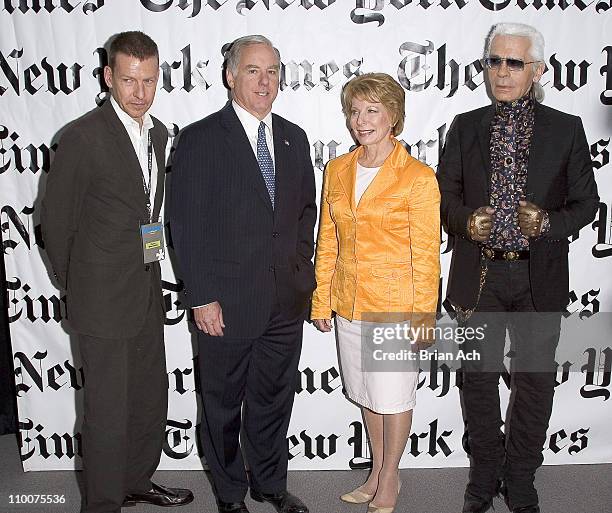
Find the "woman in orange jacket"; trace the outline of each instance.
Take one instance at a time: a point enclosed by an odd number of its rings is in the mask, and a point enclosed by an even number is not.
[[[365,357],[376,360],[376,351],[368,353],[370,345],[362,335],[372,332],[372,321],[410,320],[415,327],[415,314],[421,321],[435,312],[438,300],[440,233],[439,208],[440,196],[434,171],[411,156],[394,136],[402,132],[404,121],[404,90],[391,76],[381,73],[368,73],[355,78],[345,85],[342,92],[342,107],[348,126],[359,145],[355,150],[329,162],[326,169],[322,194],[315,267],[317,286],[313,296],[311,318],[319,331],[331,331],[331,317],[335,314],[342,377],[347,397],[362,408],[370,440],[373,460],[371,474],[363,485],[340,498],[348,503],[369,503],[368,513],[388,513],[393,512],[400,486],[398,467],[410,432],[418,378],[418,361],[400,369],[382,364],[373,372],[362,369]]]

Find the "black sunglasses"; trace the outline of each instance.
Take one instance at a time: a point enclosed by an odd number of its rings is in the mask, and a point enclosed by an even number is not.
[[[514,58],[505,58],[494,56],[492,57],[488,57],[484,59],[484,63],[488,68],[493,69],[499,69],[504,61],[510,71],[523,71],[526,64],[530,64],[535,63],[540,61],[532,61],[526,62],[520,59]]]

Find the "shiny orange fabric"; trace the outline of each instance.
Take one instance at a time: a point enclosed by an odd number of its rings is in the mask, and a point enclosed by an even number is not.
[[[324,178],[315,265],[317,287],[313,295],[311,319],[330,319],[333,311],[348,319],[362,319],[364,313],[415,312],[436,312],[440,271],[440,194],[433,170],[412,157],[397,140],[395,147],[361,198],[358,205],[355,204],[355,181],[358,156],[363,151],[361,147],[328,163]]]

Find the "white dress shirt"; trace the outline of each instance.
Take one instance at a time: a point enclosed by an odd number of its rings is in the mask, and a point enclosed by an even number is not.
[[[232,105],[245,131],[254,153],[255,157],[257,157],[257,148],[258,132],[260,123],[259,119],[239,105],[236,101],[232,101]],[[266,137],[266,143],[272,159],[273,164],[274,162],[274,150],[272,124],[272,115],[270,111],[265,117],[262,121],[263,121],[266,127],[265,131]]]
[[[150,182],[149,184],[148,161],[148,138],[149,130],[153,128],[153,121],[148,111],[143,117],[142,130],[139,123],[122,110],[114,98],[111,95],[111,103],[116,113],[126,130],[140,164],[145,183],[150,186],[150,203],[152,212],[155,197],[158,171],[154,148],[152,148],[152,165]]]

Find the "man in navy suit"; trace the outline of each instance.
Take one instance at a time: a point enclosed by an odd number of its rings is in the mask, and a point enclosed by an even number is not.
[[[270,112],[279,87],[280,54],[264,36],[245,36],[234,41],[226,56],[226,78],[233,98],[219,111],[187,127],[181,135],[174,157],[169,213],[172,236],[179,266],[198,332],[199,370],[203,407],[200,437],[215,488],[219,513],[248,513],[244,498],[249,487],[252,499],[269,502],[281,513],[305,513],[309,509],[286,489],[288,454],[286,437],[294,397],[303,326],[310,295],[315,286],[312,258],[314,225],[316,218],[315,185],[308,141],[303,129]],[[242,429],[242,446],[251,472],[248,479],[238,439]]]

